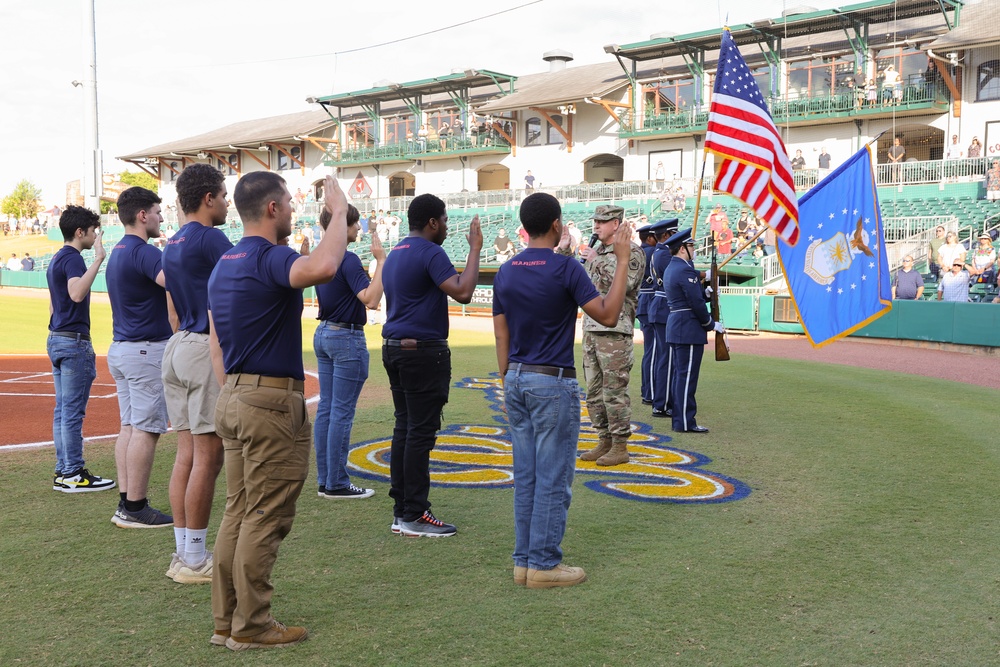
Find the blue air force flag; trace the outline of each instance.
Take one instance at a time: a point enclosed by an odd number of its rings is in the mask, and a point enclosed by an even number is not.
[[[799,200],[800,237],[797,246],[791,246],[778,238],[778,256],[802,325],[813,347],[822,347],[861,328],[892,309],[890,277],[870,149],[864,147]]]

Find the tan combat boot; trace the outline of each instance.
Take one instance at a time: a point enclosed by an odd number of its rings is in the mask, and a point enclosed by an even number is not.
[[[579,458],[584,461],[596,461],[610,451],[612,447],[612,441],[610,436],[606,437],[601,437],[597,446],[581,455]]]
[[[609,451],[595,461],[597,466],[615,466],[629,462],[629,455],[627,449],[627,440],[623,439],[614,441]]]

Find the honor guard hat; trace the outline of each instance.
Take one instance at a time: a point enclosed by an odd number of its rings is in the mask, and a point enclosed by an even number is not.
[[[691,241],[692,228],[688,228],[678,232],[673,235],[665,242],[672,254],[676,254],[680,247]]]
[[[607,205],[604,205],[596,207],[593,219],[596,221],[608,221],[616,219],[621,220],[624,214],[624,208],[619,206]]]
[[[671,218],[657,221],[656,223],[649,225],[649,231],[659,235],[668,232],[676,232],[679,224],[679,218]]]

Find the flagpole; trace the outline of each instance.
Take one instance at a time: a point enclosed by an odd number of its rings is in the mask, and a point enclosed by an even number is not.
[[[748,247],[768,230],[767,223],[751,238],[747,241],[732,254],[718,265],[717,269],[722,269],[728,262]]]
[[[703,160],[701,174],[698,181],[696,199],[694,214],[694,220],[692,225],[691,238],[692,241],[696,241],[698,220],[699,216],[704,177],[705,166],[707,161],[707,151],[703,151]]]

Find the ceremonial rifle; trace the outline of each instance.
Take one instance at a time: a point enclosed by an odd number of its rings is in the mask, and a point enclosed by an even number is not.
[[[717,322],[721,321],[721,316],[719,302],[719,282],[717,256],[717,240],[712,237],[711,274],[710,286],[711,292],[710,297],[711,317]],[[727,339],[725,333],[715,332],[715,357],[716,361],[726,361],[730,360],[730,353]]]

